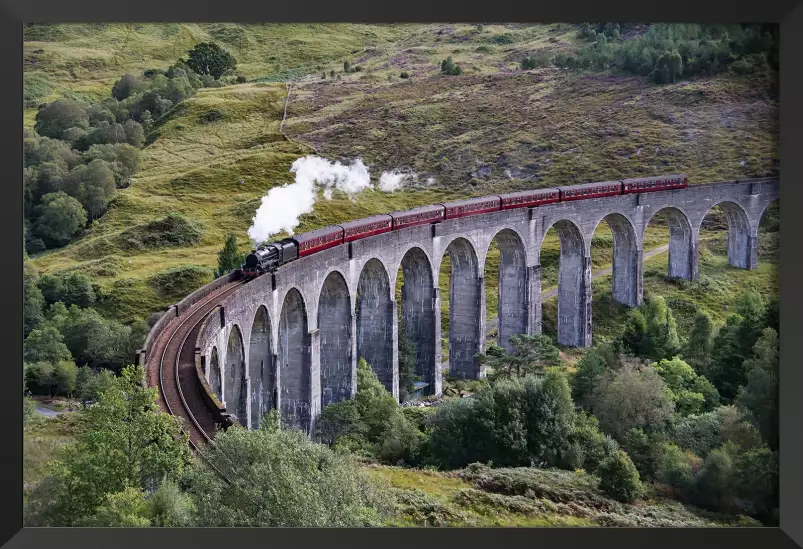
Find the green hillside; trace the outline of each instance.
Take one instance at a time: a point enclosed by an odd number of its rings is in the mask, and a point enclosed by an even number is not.
[[[461,196],[609,178],[683,171],[695,182],[773,174],[778,166],[777,101],[770,72],[746,76],[730,73],[657,86],[647,78],[545,67],[525,72],[518,67],[522,56],[540,52],[558,56],[584,46],[573,25],[360,25],[110,24],[106,25],[36,25],[26,31],[26,77],[33,91],[51,90],[38,99],[45,102],[62,97],[104,97],[121,74],[168,67],[193,44],[212,39],[233,53],[246,83],[202,89],[157,121],[131,186],[118,192],[109,210],[76,241],[36,257],[33,264],[46,273],[74,269],[93,275],[111,297],[100,304],[107,314],[129,321],[169,304],[173,297],[153,280],[160,272],[185,265],[212,267],[227,232],[235,231],[244,250],[253,214],[268,188],[291,182],[290,164],[302,155],[317,154],[329,159],[362,157],[375,179],[383,170],[405,170],[418,176],[408,188],[394,193],[366,191],[352,201],[343,196],[317,202],[314,212],[302,218],[298,231],[379,212]],[[131,246],[131,234],[144,235],[169,213],[180,213],[193,222],[199,235],[191,245]],[[546,283],[556,267],[557,238],[549,234],[543,260]],[[440,62],[450,55],[464,71],[460,76],[440,75]],[[667,227],[650,227],[650,242],[657,246],[668,241]],[[292,82],[283,134],[279,130],[287,92],[283,79]],[[595,268],[609,263],[604,247],[595,252]],[[33,127],[35,101],[26,111],[26,126]],[[360,70],[344,73],[343,61]],[[607,226],[597,231],[604,241]]]

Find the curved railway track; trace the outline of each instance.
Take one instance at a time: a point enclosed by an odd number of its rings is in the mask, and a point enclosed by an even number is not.
[[[228,283],[195,304],[187,311],[170,322],[156,339],[147,359],[147,367],[149,384],[158,388],[159,404],[166,412],[181,419],[182,430],[188,434],[191,447],[200,455],[200,447],[204,444],[212,441],[215,433],[215,420],[200,394],[201,386],[196,374],[194,358],[195,354],[195,342],[202,323],[216,306],[245,282],[240,279]],[[220,475],[225,477],[213,464],[209,463]]]

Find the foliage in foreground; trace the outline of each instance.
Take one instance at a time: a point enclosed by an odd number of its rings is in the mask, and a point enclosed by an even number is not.
[[[197,522],[206,526],[233,527],[335,527],[380,526],[391,505],[386,494],[371,482],[348,456],[311,441],[300,431],[278,429],[275,422],[268,421],[263,429],[254,431],[232,428],[216,437],[214,445],[204,448],[205,456],[230,478],[231,484],[226,483],[211,469],[204,467],[195,468],[189,478],[191,496],[197,508]]]
[[[86,428],[77,434],[75,444],[66,448],[52,466],[51,474],[31,493],[25,519],[28,526],[62,526],[119,525],[118,520],[130,526],[147,524],[130,516],[138,517],[143,509],[145,494],[156,491],[161,482],[178,480],[189,462],[189,447],[176,419],[160,411],[156,399],[156,390],[144,386],[142,369],[128,366],[101,395],[97,403],[86,410]]]

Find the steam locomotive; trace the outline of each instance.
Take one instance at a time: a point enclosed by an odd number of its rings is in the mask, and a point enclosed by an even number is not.
[[[272,272],[285,263],[352,241],[392,231],[419,225],[438,223],[444,220],[478,215],[494,211],[536,207],[551,203],[590,199],[626,194],[634,194],[678,189],[688,187],[687,175],[679,174],[653,177],[601,182],[517,192],[500,195],[494,195],[420,207],[413,209],[374,216],[314,230],[275,242],[261,245],[247,256],[241,270],[244,278],[249,280],[268,272]]]

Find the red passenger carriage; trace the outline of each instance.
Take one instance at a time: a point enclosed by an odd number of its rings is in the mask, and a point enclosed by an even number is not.
[[[627,194],[651,192],[684,188],[688,186],[688,180],[686,174],[679,174],[675,175],[668,175],[646,178],[642,178],[626,179],[622,181],[624,187],[623,194]]]
[[[439,204],[416,208],[410,210],[393,212],[389,215],[393,218],[393,230],[396,230],[413,226],[441,222],[444,218],[445,207]]]
[[[358,220],[346,222],[340,225],[344,231],[344,242],[349,242],[360,239],[391,231],[393,218],[389,215],[385,214],[381,214]]]
[[[569,201],[585,199],[598,198],[622,194],[622,181],[607,181],[605,182],[589,183],[585,184],[559,187],[561,196],[560,201]]]
[[[500,210],[501,197],[495,195],[482,197],[450,202],[441,204],[445,209],[444,219],[450,219],[477,215]]]
[[[339,226],[328,226],[301,234],[293,237],[298,245],[298,256],[303,257],[323,250],[328,249],[343,243],[343,228]]]
[[[533,207],[558,202],[560,198],[558,188],[546,188],[537,190],[517,192],[501,195],[501,209],[503,210],[527,207]]]

